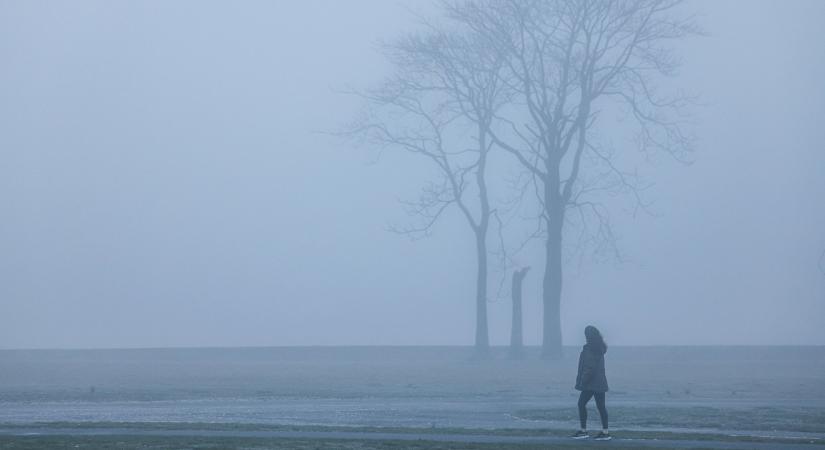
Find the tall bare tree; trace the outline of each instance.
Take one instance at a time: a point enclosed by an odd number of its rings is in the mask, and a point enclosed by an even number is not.
[[[543,276],[543,357],[554,358],[562,356],[561,307],[563,271],[564,225],[578,216],[583,224],[593,224],[594,233],[607,241],[612,237],[608,209],[592,195],[601,191],[633,193],[639,200],[639,185],[630,172],[619,169],[613,150],[597,139],[599,127],[620,106],[635,120],[638,146],[645,151],[661,150],[683,161],[691,150],[692,138],[685,131],[680,114],[691,98],[679,94],[669,97],[660,95],[653,82],[659,77],[673,75],[679,63],[669,48],[669,43],[699,31],[691,18],[683,18],[678,14],[679,0],[445,0],[443,4],[450,18],[469,28],[504,60],[506,87],[515,97],[506,114],[497,114],[488,133],[494,143],[514,156],[532,178],[540,206],[545,238],[545,268]]]
[[[486,178],[489,152],[493,146],[489,132],[495,113],[502,103],[502,78],[498,72],[502,66],[499,55],[468,35],[453,31],[448,32],[430,24],[426,32],[407,36],[384,46],[384,53],[395,67],[395,73],[378,88],[358,94],[366,100],[366,113],[346,132],[379,147],[401,149],[429,160],[438,171],[441,178],[426,185],[417,201],[407,203],[408,212],[424,220],[419,225],[393,229],[398,232],[416,237],[427,235],[449,207],[455,207],[464,218],[474,237],[477,264],[475,294],[476,324],[475,347],[478,354],[487,354],[489,350],[487,307],[488,295],[488,258],[487,239],[492,213]]]

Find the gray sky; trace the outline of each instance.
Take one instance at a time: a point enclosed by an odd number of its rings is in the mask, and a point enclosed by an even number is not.
[[[128,1],[35,2],[0,0],[0,348],[386,344],[471,344],[473,333],[474,245],[457,214],[449,216],[430,239],[413,242],[384,231],[387,224],[406,220],[397,199],[414,197],[425,173],[413,158],[392,155],[371,166],[371,153],[312,131],[338,128],[358,111],[358,102],[334,91],[344,86],[370,86],[388,71],[373,43],[411,28],[413,20],[404,4],[382,0],[276,2]],[[696,111],[700,141],[693,165],[687,167],[665,159],[638,167],[656,186],[649,193],[659,217],[614,214],[628,264],[569,264],[563,308],[565,342],[579,344],[582,326],[594,322],[614,344],[825,344],[825,276],[817,270],[817,259],[825,247],[825,30],[825,1],[713,1],[691,1],[710,35],[683,44],[684,67],[674,84],[700,93],[706,105]],[[529,344],[540,342],[540,260],[527,251],[520,262],[536,267],[526,280],[525,337]],[[490,303],[491,342],[505,345],[509,336],[509,302],[501,300]],[[425,2],[407,2],[427,11]]]

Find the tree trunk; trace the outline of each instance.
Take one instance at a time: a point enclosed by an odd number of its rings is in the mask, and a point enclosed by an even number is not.
[[[543,342],[542,357],[548,359],[560,359],[562,355],[562,345],[560,311],[562,284],[561,245],[562,241],[560,227],[553,226],[559,230],[551,229],[546,244],[546,264],[543,282]]]
[[[486,236],[486,229],[480,230],[476,233],[477,262],[476,307],[476,325],[475,348],[476,353],[481,356],[486,356],[489,352],[488,324],[487,313],[487,259]]]
[[[479,153],[478,166],[476,172],[476,182],[479,190],[480,214],[478,225],[474,228],[476,240],[477,257],[476,316],[476,331],[475,348],[478,356],[487,356],[489,352],[488,321],[487,314],[487,278],[488,274],[487,253],[487,245],[486,241],[490,215],[490,209],[485,176],[488,151],[487,144],[487,128],[490,123],[483,121],[478,121]]]
[[[544,273],[542,298],[543,302],[543,327],[542,358],[549,359],[560,359],[562,355],[562,345],[560,308],[562,288],[562,235],[564,216],[564,205],[559,189],[559,175],[558,166],[552,170],[548,170],[549,176],[545,184],[545,208],[547,231],[545,269]]]
[[[512,287],[511,291],[512,297],[512,319],[511,332],[510,357],[517,359],[523,356],[522,300],[522,286],[524,278],[530,267],[514,271],[512,278]]]

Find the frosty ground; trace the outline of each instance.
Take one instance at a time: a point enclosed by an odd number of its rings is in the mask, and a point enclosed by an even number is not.
[[[473,359],[471,349],[460,347],[320,347],[312,348],[169,349],[57,351],[0,351],[0,448],[72,447],[77,448],[169,448],[532,448],[574,445],[578,448],[599,448],[603,443],[568,442],[561,437],[577,426],[573,383],[578,349],[567,347],[563,361],[540,361],[535,348],[522,360],[507,360],[505,349],[497,349],[488,360]],[[615,346],[607,355],[611,428],[617,439],[610,446],[665,448],[765,448],[825,445],[825,347],[625,347]],[[597,415],[591,410],[591,429],[598,429]]]

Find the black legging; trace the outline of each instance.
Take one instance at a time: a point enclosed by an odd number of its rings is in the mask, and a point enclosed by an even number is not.
[[[586,405],[592,397],[595,397],[595,401],[599,412],[603,429],[608,429],[608,415],[605,404],[605,392],[582,391],[578,401],[578,407],[581,429],[586,429],[587,419],[587,410]]]

